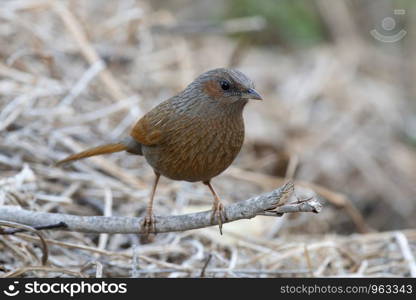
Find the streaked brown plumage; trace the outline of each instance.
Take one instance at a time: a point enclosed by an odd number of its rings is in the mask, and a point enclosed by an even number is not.
[[[214,197],[213,218],[217,217],[221,232],[222,222],[226,217],[223,212],[223,207],[218,197],[210,183],[211,178],[217,176],[229,166],[240,151],[244,138],[244,125],[242,113],[248,99],[261,99],[260,95],[255,91],[252,81],[242,73],[236,70],[220,68],[212,70],[202,74],[179,94],[161,103],[146,114],[136,123],[131,131],[130,136],[117,143],[99,146],[71,156],[57,163],[59,164],[96,155],[124,151],[134,154],[143,155],[154,170],[156,176],[147,210],[147,214],[144,226],[148,233],[150,226],[155,226],[152,208],[154,195],[160,175],[176,180],[183,180],[192,182],[201,181],[209,187]]]

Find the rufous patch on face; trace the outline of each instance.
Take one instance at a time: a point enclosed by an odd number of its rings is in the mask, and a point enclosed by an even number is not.
[[[223,92],[217,80],[210,80],[206,82],[205,81],[203,88],[204,92],[209,96],[213,98],[218,99],[223,95]]]

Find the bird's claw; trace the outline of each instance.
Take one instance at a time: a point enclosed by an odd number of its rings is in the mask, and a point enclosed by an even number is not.
[[[222,234],[222,228],[223,222],[224,222],[228,220],[223,204],[220,202],[216,203],[215,202],[212,209],[211,218],[211,224],[215,224],[215,219],[219,220],[218,221],[219,229],[221,236]]]
[[[146,215],[143,222],[141,230],[141,232],[143,232],[147,235],[151,234],[149,233],[155,233],[156,235],[156,222],[155,218],[153,214],[149,214],[151,215]]]

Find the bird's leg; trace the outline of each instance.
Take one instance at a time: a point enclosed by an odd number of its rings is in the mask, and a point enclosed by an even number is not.
[[[155,219],[153,213],[153,201],[160,176],[160,174],[155,172],[155,178],[151,194],[146,210],[146,215],[144,219],[143,225],[144,229],[143,231],[148,235],[152,230],[155,234],[156,232]]]
[[[220,232],[221,236],[222,234],[222,223],[227,220],[226,211],[225,213],[224,207],[219,197],[215,191],[213,187],[209,181],[203,183],[209,187],[209,188],[214,197],[214,201],[212,210],[211,221],[212,225],[215,221],[215,218],[217,218]]]

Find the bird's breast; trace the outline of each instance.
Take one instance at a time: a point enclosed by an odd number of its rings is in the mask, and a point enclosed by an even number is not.
[[[237,116],[227,116],[223,118],[208,118],[195,116],[187,118],[182,117],[173,122],[167,122],[165,126],[163,140],[159,145],[153,146],[143,146],[143,153],[149,163],[154,169],[158,173],[174,180],[197,181],[206,181],[218,175],[228,167],[233,161],[241,149],[244,139],[244,126],[242,115]]]

